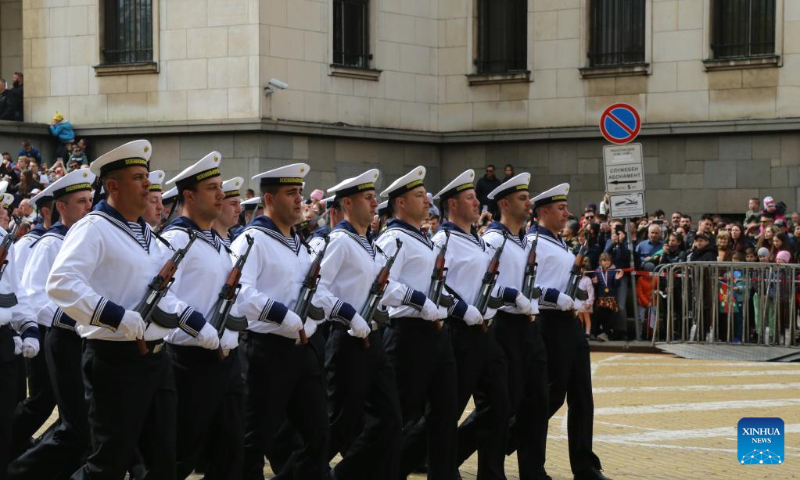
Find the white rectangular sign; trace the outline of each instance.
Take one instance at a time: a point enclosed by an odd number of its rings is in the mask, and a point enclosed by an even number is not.
[[[603,150],[605,173],[605,177],[606,191],[611,194],[628,192],[641,191],[645,190],[644,179],[644,171],[642,159],[642,148],[641,144],[630,144],[619,146],[605,146]]]
[[[619,218],[640,217],[645,215],[645,211],[644,192],[633,192],[635,193],[616,195],[610,195],[610,204],[612,217]]]

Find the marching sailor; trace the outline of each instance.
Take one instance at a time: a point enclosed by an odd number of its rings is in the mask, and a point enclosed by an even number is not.
[[[15,242],[13,252],[15,262],[20,280],[26,264],[32,250],[30,248],[52,225],[51,220],[53,209],[53,199],[51,189],[45,188],[31,199],[31,203],[36,207],[38,215],[42,220],[36,223],[28,233]]]
[[[569,184],[561,184],[540,194],[533,199],[535,212],[539,219],[537,247],[536,251],[538,264],[537,283],[543,289],[539,304],[541,312],[536,323],[541,325],[541,331],[547,353],[547,372],[549,383],[549,417],[556,413],[568,397],[568,432],[570,464],[575,480],[600,480],[608,478],[603,474],[599,458],[592,452],[593,406],[589,345],[575,311],[575,301],[566,292],[575,258],[559,234],[570,217],[567,200]],[[533,230],[528,237],[536,234]]]
[[[206,479],[241,479],[241,464],[244,439],[243,413],[244,385],[238,353],[238,332],[223,327],[221,336],[213,324],[206,322],[200,334],[195,337],[179,329],[173,330],[167,337],[167,347],[175,374],[177,396],[177,478],[183,479],[190,475],[195,466],[202,460]],[[229,252],[222,239],[211,227],[221,212],[225,198],[220,170],[221,154],[215,150],[165,183],[176,184],[183,214],[165,227],[163,236],[175,250],[183,248],[189,243],[191,233],[196,234],[197,242],[188,252],[175,277],[175,283],[171,290],[176,296],[189,304],[207,320],[212,318],[219,307],[217,301],[233,265]],[[207,453],[203,448],[207,437],[211,439],[214,446]],[[223,352],[221,359],[217,347]],[[209,458],[200,458],[204,454],[208,454]]]
[[[336,194],[325,201],[337,205],[327,207],[333,220],[343,214],[343,218],[334,226],[321,268],[321,279],[314,303],[322,307],[331,323],[325,361],[331,430],[331,439],[327,461],[339,453],[344,457],[333,470],[334,477],[341,480],[350,479],[390,480],[397,477],[402,421],[394,374],[384,351],[380,332],[374,328],[374,320],[362,318],[374,284],[385,260],[367,238],[367,232],[377,206],[375,184],[379,176],[378,169],[371,169],[358,176],[344,181],[327,191]]]
[[[147,140],[138,140],[127,143],[96,159],[91,166],[91,171],[100,177],[107,198],[96,205],[93,211],[71,227],[56,258],[46,284],[47,293],[59,308],[77,323],[77,331],[85,341],[83,353],[83,379],[89,406],[89,417],[92,451],[82,468],[72,478],[123,478],[137,451],[141,453],[141,463],[154,478],[175,479],[175,424],[176,394],[172,367],[164,349],[164,338],[174,324],[194,337],[201,331],[205,323],[202,315],[167,291],[157,304],[143,302],[156,292],[148,287],[170,258],[141,217],[149,201],[148,163],[152,148]],[[154,311],[153,322],[146,324],[136,306],[142,306],[143,311]]]
[[[242,273],[237,313],[247,317],[249,326],[246,341],[247,372],[246,427],[243,472],[243,479],[263,479],[264,455],[270,452],[275,434],[287,418],[302,438],[303,444],[277,474],[281,473],[292,478],[321,479],[327,474],[326,455],[329,428],[321,368],[311,340],[305,345],[297,345],[300,330],[305,330],[305,337],[311,337],[316,329],[316,322],[301,317],[294,311],[312,262],[311,250],[302,243],[293,226],[302,220],[302,182],[309,169],[308,165],[300,163],[282,167],[257,175],[252,180],[259,180],[265,214],[254,218],[234,241],[231,248],[235,255],[242,255],[247,247],[247,236],[253,237],[254,244]]]
[[[240,199],[240,189],[244,182],[243,177],[235,177],[222,182],[222,189],[224,196],[222,203],[222,207],[219,216],[212,222],[212,228],[222,240],[226,247],[230,248],[232,241],[231,230],[238,225],[239,216],[242,210]]]
[[[89,437],[88,410],[85,398],[81,369],[82,340],[75,331],[75,322],[57,308],[54,302],[47,296],[45,288],[48,275],[70,227],[90,212],[92,203],[91,193],[95,175],[85,168],[72,172],[54,182],[43,193],[50,196],[54,210],[53,220],[57,220],[30,248],[32,252],[22,278],[22,284],[36,313],[40,327],[49,330],[44,342],[44,354],[49,372],[49,379],[58,407],[59,421],[56,427],[46,433],[41,441],[11,464],[9,468],[9,478],[67,478],[83,464],[89,448]]]
[[[150,189],[149,200],[147,209],[142,217],[153,229],[157,231],[161,224],[164,207],[162,197],[162,189],[165,178],[165,173],[161,170],[157,170],[149,172]]]
[[[422,222],[428,218],[429,202],[424,185],[426,169],[420,166],[401,177],[380,194],[389,198],[389,205],[396,215],[376,242],[385,255],[392,257],[398,248],[396,240],[401,240],[402,247],[391,269],[391,277],[395,282],[388,287],[382,303],[389,307],[390,322],[384,333],[384,348],[395,373],[404,427],[400,463],[400,478],[405,478],[416,466],[417,457],[409,441],[414,427],[425,414],[428,433],[428,455],[429,479],[452,479],[457,477],[456,452],[456,431],[458,419],[456,392],[456,363],[447,331],[440,329],[439,321],[447,317],[447,309],[436,304],[428,295],[439,250],[421,230]]]
[[[510,406],[512,419],[507,452],[512,452],[516,449],[521,479],[549,479],[544,469],[547,428],[547,418],[544,406],[547,402],[546,356],[537,322],[532,322],[531,314],[537,313],[537,304],[522,294],[522,288],[528,254],[524,228],[530,207],[529,185],[531,174],[521,173],[506,181],[489,193],[488,198],[495,202],[500,213],[499,221],[491,222],[483,236],[485,241],[497,248],[507,239],[500,261],[500,273],[498,277],[498,295],[503,297],[506,304],[498,310],[493,326],[497,340],[504,352],[507,366]]]

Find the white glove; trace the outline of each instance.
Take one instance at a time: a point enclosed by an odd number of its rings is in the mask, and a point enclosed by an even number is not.
[[[347,333],[352,336],[359,338],[366,338],[369,334],[371,330],[367,322],[357,312],[353,318],[350,322],[350,328]]]
[[[297,314],[289,310],[286,314],[281,324],[281,331],[288,333],[295,333],[300,331],[303,327],[303,323]]]
[[[439,320],[440,316],[439,311],[439,307],[434,304],[430,299],[426,299],[421,312],[423,320],[434,321]]]
[[[469,326],[480,325],[484,320],[478,309],[471,305],[469,305],[464,315],[463,321]]]
[[[38,339],[32,338],[25,338],[22,343],[22,355],[26,358],[32,358],[36,356],[39,352],[40,346]]]
[[[126,310],[117,330],[121,333],[129,340],[133,340],[144,337],[145,324],[140,314],[134,311]]]
[[[239,332],[233,331],[229,329],[225,329],[219,343],[220,348],[224,351],[229,351],[234,349],[238,347],[239,341]]]
[[[216,350],[219,346],[220,342],[217,330],[209,323],[205,323],[196,338],[200,344],[201,347],[211,350]]]
[[[515,300],[516,307],[519,313],[526,315],[531,314],[532,310],[532,305],[529,299],[522,294],[523,293],[518,293]]]
[[[18,336],[14,336],[13,338],[14,342],[14,355],[20,355],[22,352],[23,343],[22,339]]]
[[[559,293],[557,301],[557,308],[562,311],[566,311],[570,310],[574,308],[574,302],[572,298],[567,295],[563,293]]]
[[[311,337],[315,332],[317,328],[317,324],[314,320],[307,318],[304,324],[303,329],[305,333],[307,339]]]

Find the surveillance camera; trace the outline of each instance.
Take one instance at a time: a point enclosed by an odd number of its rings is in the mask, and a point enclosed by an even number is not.
[[[269,81],[269,85],[276,88],[280,90],[287,89],[289,85],[288,84],[288,83],[282,81],[275,78],[271,78]]]

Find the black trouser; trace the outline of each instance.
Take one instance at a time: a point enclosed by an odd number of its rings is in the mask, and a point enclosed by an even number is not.
[[[542,335],[547,351],[550,394],[549,416],[554,415],[561,407],[566,399],[568,407],[568,432],[570,461],[572,470],[575,475],[586,473],[592,468],[601,469],[600,460],[592,451],[593,421],[593,403],[590,366],[589,345],[579,321],[572,312],[564,312],[545,310],[537,318],[537,323],[541,323]]]
[[[49,368],[50,378],[58,407],[60,421],[54,429],[48,431],[37,445],[12,462],[9,468],[9,478],[18,479],[60,479],[67,478],[85,462],[89,449],[90,440],[87,404],[85,400],[81,366],[82,350],[82,339],[73,331],[54,326],[48,333],[43,351],[38,354],[46,357]]]
[[[451,318],[447,320],[447,327],[452,342],[457,368],[457,411],[459,418],[465,410],[470,398],[474,396],[475,410],[458,428],[457,465],[462,465],[477,449],[478,453],[478,479],[505,479],[504,464],[510,409],[508,389],[508,367],[504,352],[496,341],[494,328],[483,334],[481,326],[468,326],[460,319]],[[424,458],[426,425],[424,418],[415,427],[412,434],[419,447],[415,452],[420,464]]]
[[[403,433],[400,461],[400,478],[406,478],[416,466],[415,442],[412,433],[415,426],[424,415],[426,419],[428,438],[428,463],[430,479],[457,479],[456,450],[458,414],[456,375],[456,365],[449,334],[446,329],[438,330],[433,322],[415,318],[394,318],[384,332],[384,348],[395,375],[402,413]]]
[[[48,419],[56,406],[56,402],[48,370],[48,366],[45,356],[40,353],[32,358],[25,358],[26,372],[28,380],[28,397],[18,404],[13,421],[12,458],[16,458],[31,446],[30,439]],[[40,349],[44,349],[50,328],[38,324],[40,335]]]
[[[364,340],[348,335],[348,327],[334,322],[330,328],[326,354],[325,370],[327,378],[328,410],[331,427],[331,440],[327,460],[331,460],[338,452],[343,458],[334,468],[335,477],[340,480],[355,479],[391,480],[397,477],[402,426],[402,419],[394,373],[385,354],[381,332],[373,331],[369,336],[370,348],[364,347]]]
[[[269,452],[276,433],[287,417],[304,441],[302,448],[296,452],[279,473],[279,477],[303,479],[323,479],[327,472],[325,460],[329,434],[325,395],[319,361],[312,347],[295,345],[295,340],[275,334],[262,334],[248,331],[247,343],[246,426],[243,471],[243,479],[263,479],[264,453]]]
[[[72,479],[121,479],[133,463],[137,448],[148,478],[169,480],[175,478],[175,443],[175,416],[177,401],[173,371],[162,341],[147,342],[149,353],[142,357],[135,342],[86,340],[82,360],[84,386],[88,402],[92,452],[84,466],[73,475]]]
[[[19,371],[17,358],[14,354],[13,330],[7,325],[2,325],[0,329],[0,480],[5,480],[11,448],[12,422],[17,401],[18,375]]]
[[[238,348],[231,350],[228,356],[221,360],[216,350],[210,350],[197,346],[171,345],[167,347],[174,371],[177,394],[177,446],[176,451],[178,480],[189,476],[199,461],[203,461],[206,479],[240,479],[244,441],[244,383],[242,379]],[[211,439],[212,449],[204,450],[207,438]]]

